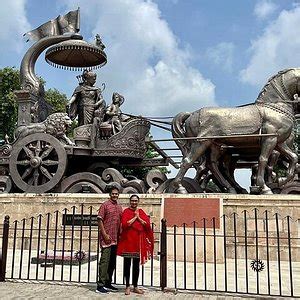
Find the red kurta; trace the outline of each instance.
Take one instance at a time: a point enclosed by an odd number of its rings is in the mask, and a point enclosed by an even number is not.
[[[120,225],[122,213],[122,206],[116,201],[110,199],[101,204],[101,205],[98,212],[98,218],[102,219],[105,231],[109,235],[111,239],[109,243],[106,243],[101,233],[100,234],[100,244],[102,248],[109,247],[117,244],[118,237],[120,230]]]
[[[153,234],[150,223],[150,219],[142,209],[138,209],[140,218],[147,223],[143,226],[140,221],[136,220],[130,225],[128,225],[128,221],[135,217],[135,211],[127,207],[123,212],[121,220],[121,224],[122,228],[120,239],[118,243],[117,254],[118,255],[126,257],[140,257],[140,263],[143,264],[152,256],[153,252],[154,239]]]

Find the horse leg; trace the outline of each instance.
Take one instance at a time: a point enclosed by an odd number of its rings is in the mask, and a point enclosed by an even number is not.
[[[273,150],[272,154],[270,156],[266,169],[266,174],[265,179],[267,183],[268,184],[274,182],[276,175],[273,171],[274,167],[277,163],[280,155],[280,152]]]
[[[195,162],[199,157],[205,153],[206,149],[210,146],[211,142],[209,141],[204,141],[202,142],[195,142],[191,144],[190,150],[188,154],[182,159],[182,161],[179,172],[178,173],[174,179],[172,183],[172,184],[175,188],[177,193],[187,193],[186,189],[183,187],[182,182],[184,176],[187,171]]]
[[[236,181],[234,176],[234,172],[236,168],[237,160],[239,159],[233,159],[231,155],[227,154],[226,154],[223,161],[224,161],[224,174],[226,177],[229,183],[233,186],[237,193],[246,194],[248,194],[247,190],[239,185]]]
[[[271,189],[267,186],[264,179],[265,173],[265,172],[269,158],[277,143],[277,137],[273,136],[275,137],[269,137],[265,139],[262,141],[261,152],[259,158],[258,168],[256,181],[256,185],[261,188],[263,194],[272,194],[272,193]]]
[[[287,172],[287,177],[285,178],[279,178],[278,180],[279,186],[281,186],[293,179],[295,175],[295,171],[298,160],[298,155],[293,151],[291,149],[286,142],[284,142],[282,143],[277,145],[277,148],[278,150],[281,154],[286,156],[289,160],[289,164]]]
[[[219,159],[221,156],[222,155],[221,148],[218,146],[213,145],[211,148],[211,152],[210,159],[209,168],[216,179],[221,185],[221,186],[225,187],[226,191],[233,194],[236,194],[236,190],[231,185],[222,174],[220,171],[218,167],[218,163]]]
[[[206,157],[204,155],[200,158],[203,158],[201,162],[196,162],[194,165],[195,170],[196,168],[196,174],[194,178],[194,180],[200,183],[201,180],[203,180],[203,177],[208,171],[206,159]]]

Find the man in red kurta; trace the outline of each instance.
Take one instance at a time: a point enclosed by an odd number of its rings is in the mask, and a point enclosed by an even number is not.
[[[110,199],[106,201],[100,206],[98,214],[98,224],[100,232],[100,236],[101,256],[99,264],[99,274],[97,284],[97,288],[96,292],[105,293],[109,291],[115,291],[119,290],[111,285],[112,280],[112,276],[116,266],[116,253],[118,237],[120,230],[120,226],[122,211],[121,205],[117,202],[119,195],[119,191],[117,188],[113,187],[110,192]]]

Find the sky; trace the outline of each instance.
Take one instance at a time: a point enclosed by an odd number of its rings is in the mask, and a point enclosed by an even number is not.
[[[80,7],[81,15],[81,33],[86,41],[92,42],[96,34],[100,34],[105,45],[108,63],[98,71],[97,85],[107,84],[103,96],[109,104],[112,93],[116,91],[125,96],[125,102],[122,107],[123,112],[146,116],[173,116],[182,111],[193,111],[205,106],[216,106],[231,107],[253,102],[268,78],[282,69],[299,66],[300,58],[300,41],[298,37],[300,25],[300,1],[280,0],[229,0],[225,1],[213,0],[70,0],[10,0],[0,7],[0,68],[11,66],[19,67],[23,56],[30,46],[23,38],[24,33],[59,15]],[[36,66],[36,73],[46,79],[46,88],[56,88],[70,97],[77,84],[76,76],[78,72],[56,69],[46,63],[42,54]],[[155,138],[171,138],[170,132],[154,128],[150,131]],[[238,181],[248,183],[249,173],[240,172]]]

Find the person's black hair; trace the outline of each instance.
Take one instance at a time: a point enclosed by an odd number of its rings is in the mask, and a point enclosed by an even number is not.
[[[116,184],[109,184],[105,187],[105,191],[110,194],[112,193],[110,192],[114,189],[118,190],[119,194],[121,190],[121,188]]]
[[[137,197],[139,201],[140,199],[140,197],[136,194],[134,194],[130,196],[129,200],[130,200],[134,197]]]

